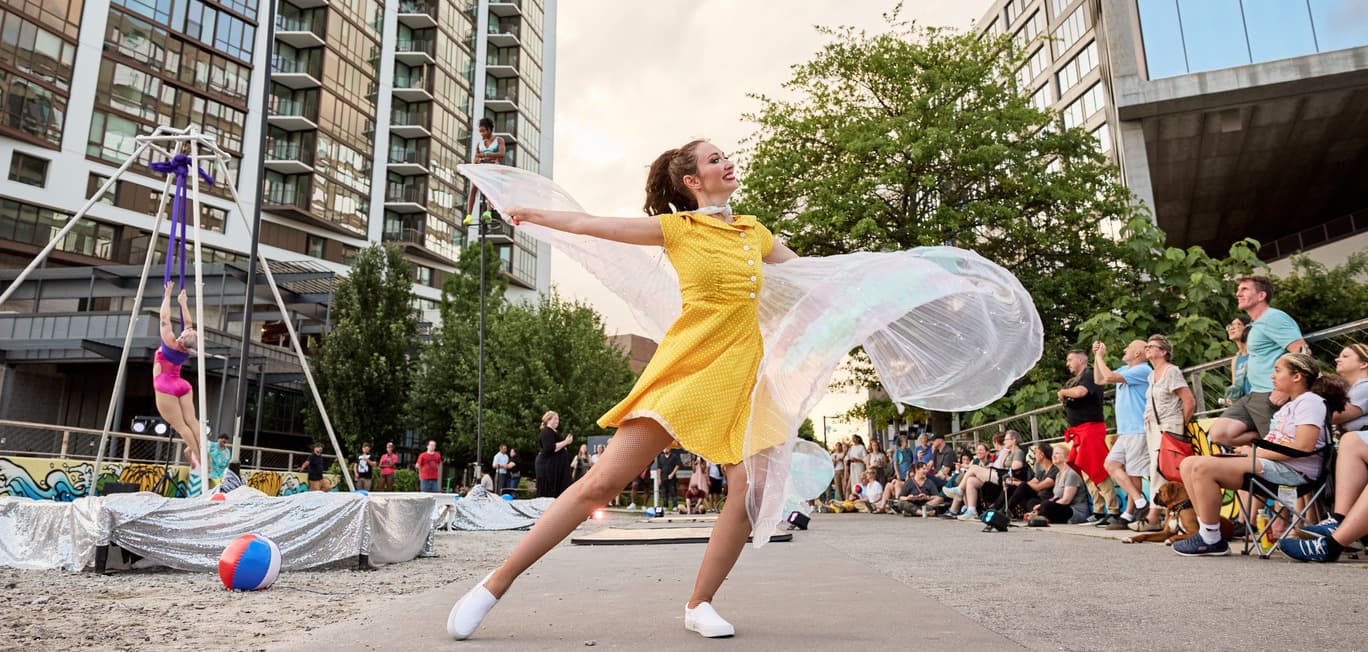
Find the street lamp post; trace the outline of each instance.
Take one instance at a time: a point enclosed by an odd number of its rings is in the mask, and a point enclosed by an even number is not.
[[[474,481],[478,482],[481,476],[483,431],[482,426],[483,398],[483,368],[485,353],[486,297],[485,269],[486,263],[486,238],[492,216],[489,210],[481,212],[481,218],[476,222],[474,215],[468,215],[463,222],[467,225],[476,224],[478,229],[478,241],[480,249],[479,294],[478,356],[477,369],[477,439]]]

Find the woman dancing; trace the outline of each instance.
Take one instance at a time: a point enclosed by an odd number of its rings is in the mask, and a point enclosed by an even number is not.
[[[178,301],[184,327],[177,337],[172,327],[170,304],[175,281],[170,281],[165,284],[163,301],[159,311],[161,345],[155,354],[152,372],[156,403],[159,414],[183,439],[193,475],[200,473],[200,458],[199,439],[201,428],[195,415],[191,384],[181,377],[181,367],[190,356],[197,345],[198,336],[193,327],[185,289],[180,290]]]
[[[464,165],[460,168],[503,215],[576,259],[655,326],[669,323],[657,351],[627,397],[598,420],[600,427],[617,427],[612,443],[586,476],[559,497],[501,564],[454,604],[447,618],[448,633],[456,639],[468,639],[517,578],[648,466],[657,452],[677,441],[684,449],[720,464],[726,476],[728,499],[713,529],[685,610],[684,627],[707,638],[733,636],[734,628],[711,604],[755,526],[757,547],[767,541],[780,516],[798,424],[824,390],[833,370],[849,350],[862,342],[894,400],[936,406],[980,406],[996,398],[1040,356],[1041,327],[1027,294],[1007,271],[969,252],[948,248],[803,259],[782,244],[752,215],[733,215],[727,201],[739,187],[734,166],[716,146],[697,139],[661,155],[651,164],[646,187],[645,219],[598,218],[586,214],[563,191],[541,177],[503,166]],[[642,250],[611,243],[664,247],[673,275]],[[939,333],[956,333],[954,341],[922,342]],[[762,293],[768,273],[774,286]],[[994,365],[961,364],[989,359]]]

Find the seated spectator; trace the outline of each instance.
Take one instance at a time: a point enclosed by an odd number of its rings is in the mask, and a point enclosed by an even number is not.
[[[1180,471],[1198,519],[1199,535],[1173,544],[1174,552],[1183,556],[1227,555],[1230,547],[1221,537],[1219,520],[1223,489],[1239,490],[1243,485],[1245,475],[1252,470],[1270,484],[1294,486],[1318,479],[1322,462],[1317,456],[1289,457],[1273,451],[1242,446],[1233,456],[1192,456],[1182,461]],[[1337,377],[1321,377],[1318,363],[1309,354],[1289,353],[1277,359],[1272,376],[1273,388],[1291,398],[1273,415],[1266,440],[1305,452],[1317,451],[1329,444],[1329,434],[1326,428],[1327,416],[1344,408],[1347,395],[1342,380]],[[1275,520],[1281,521],[1285,518],[1280,512]]]
[[[946,500],[941,494],[941,486],[936,476],[931,474],[929,465],[918,464],[914,465],[912,478],[904,486],[892,508],[905,516],[910,516],[925,509],[934,509],[946,504]]]
[[[1004,485],[1009,489],[1008,512],[1013,515],[1022,515],[1026,513],[1028,503],[1034,499],[1038,501],[1048,500],[1053,494],[1053,489],[1058,477],[1059,471],[1052,460],[1052,447],[1045,443],[1040,443],[1033,447],[1034,461],[1034,469],[1033,476],[1023,480],[1010,476],[1004,479]]]
[[[828,506],[835,511],[856,511],[868,513],[883,509],[884,488],[876,479],[873,471],[866,470],[859,476],[860,483],[853,487],[853,495],[845,501],[829,501]]]
[[[931,440],[931,456],[929,474],[937,476],[944,482],[954,470],[957,457],[953,449],[946,444],[944,435],[934,434]]]
[[[1051,460],[1055,468],[1061,470],[1047,499],[1036,498],[1028,502],[1029,513],[1042,516],[1054,524],[1072,524],[1085,522],[1090,514],[1087,496],[1082,478],[1067,463],[1067,447],[1062,444],[1051,447]]]
[[[1354,343],[1344,348],[1336,359],[1336,372],[1349,387],[1347,403],[1343,410],[1333,413],[1332,421],[1345,433],[1368,430],[1368,344]]]
[[[927,435],[925,433],[918,435],[914,449],[914,462],[925,464],[931,462],[932,451],[927,439]]]
[[[223,474],[222,479],[217,488],[217,493],[227,493],[243,485],[240,466],[238,462],[230,462],[227,466],[226,470]]]
[[[953,499],[950,508],[944,515],[952,517],[961,515],[962,510],[964,485],[975,467],[990,468],[993,461],[993,456],[985,444],[979,443],[975,447],[975,451],[971,464],[961,468],[956,480],[944,489],[942,493]],[[1005,433],[995,433],[992,439],[994,447],[1000,448]]]
[[[1004,433],[1003,447],[991,468],[975,467],[966,476],[963,488],[964,511],[958,519],[973,521],[978,520],[981,505],[991,504],[999,498],[1004,490],[1002,484],[1004,477],[1011,477],[1021,481],[1027,479],[1029,471],[1026,467],[1026,452],[1019,448],[1019,434],[1013,430],[1009,430]]]
[[[1318,524],[1299,528],[1303,532],[1316,537],[1310,540],[1287,538],[1279,545],[1286,556],[1303,561],[1334,562],[1346,550],[1354,550],[1368,544],[1368,432],[1360,431],[1347,433],[1341,438],[1335,473],[1335,497],[1333,511],[1330,517]]]

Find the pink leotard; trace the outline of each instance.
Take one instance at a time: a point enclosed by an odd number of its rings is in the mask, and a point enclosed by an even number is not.
[[[181,366],[188,357],[188,353],[172,350],[172,357],[180,358],[179,362],[173,363],[164,352],[166,348],[164,344],[156,353],[154,357],[155,362],[161,366],[161,372],[153,377],[153,383],[155,391],[173,396],[178,398],[191,392],[191,385],[180,376]]]

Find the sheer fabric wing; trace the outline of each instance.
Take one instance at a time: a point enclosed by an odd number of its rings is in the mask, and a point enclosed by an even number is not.
[[[780,523],[789,493],[806,494],[812,492],[788,481],[798,426],[824,394],[837,364],[852,349],[862,344],[891,399],[943,412],[977,409],[997,399],[1040,358],[1044,333],[1032,300],[1017,280],[1003,268],[972,252],[944,246],[897,252],[852,254],[822,258],[804,258],[766,267],[759,318],[766,351],[752,397],[752,412],[744,449],[749,482],[746,502],[757,548],[763,546]],[[678,279],[663,256],[653,257],[642,248],[563,233],[529,224],[519,228],[564,252],[632,306],[648,337],[659,338],[679,313]],[[576,202],[551,181],[528,172],[501,166],[463,164],[460,168],[497,207],[515,204],[551,210],[581,210]],[[799,501],[817,497],[798,494]]]

